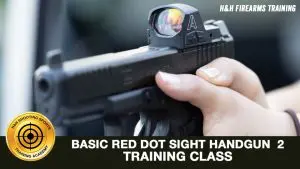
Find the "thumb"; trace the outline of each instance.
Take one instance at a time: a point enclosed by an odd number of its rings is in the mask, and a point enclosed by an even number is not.
[[[195,106],[201,109],[203,113],[210,111],[214,111],[214,110],[221,101],[220,97],[222,92],[218,87],[206,81],[199,77],[194,75],[186,74],[177,75],[163,72],[156,73],[155,79],[158,86],[164,93],[176,100],[189,102]]]
[[[221,86],[228,87],[233,90],[241,94],[265,107],[268,107],[266,99],[264,90],[258,77],[254,72],[239,62],[232,59],[226,58],[219,58],[197,70],[196,74],[209,82],[216,85]]]

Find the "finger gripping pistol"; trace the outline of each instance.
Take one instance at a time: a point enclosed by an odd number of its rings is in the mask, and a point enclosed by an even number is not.
[[[48,51],[47,56],[47,64],[40,67],[35,71],[34,80],[35,103],[38,111],[44,114],[57,126],[68,126],[103,118],[104,126],[104,134],[108,136],[116,136],[132,134],[138,136],[164,136],[168,135],[177,136],[202,135],[202,112],[188,103],[173,100],[160,91],[155,84],[154,77],[159,70],[171,73],[195,73],[196,69],[219,57],[234,57],[233,39],[223,21],[210,20],[203,23],[198,10],[188,5],[182,4],[169,4],[171,5],[160,6],[151,10],[148,18],[149,26],[147,33],[149,45],[135,49],[116,53],[111,53],[62,62],[62,53],[58,50]],[[124,123],[122,119],[134,115],[140,117],[132,132],[124,131]]]

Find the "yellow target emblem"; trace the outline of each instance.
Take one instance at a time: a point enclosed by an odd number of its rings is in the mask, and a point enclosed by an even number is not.
[[[20,115],[14,119],[12,121],[9,125],[7,131],[6,140],[9,150],[18,158],[27,161],[36,161],[41,159],[49,153],[53,147],[55,142],[55,130],[52,124],[46,117],[39,113],[35,112],[27,112]]]

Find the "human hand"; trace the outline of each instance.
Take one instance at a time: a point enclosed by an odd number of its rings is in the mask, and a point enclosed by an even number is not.
[[[237,92],[251,100],[257,103],[266,108],[269,108],[267,101],[266,95],[260,80],[256,74],[250,69],[239,62],[235,60],[228,58],[222,58],[217,59],[202,67],[197,70],[196,75],[215,85],[227,87]]]
[[[231,60],[229,59],[221,58],[199,69],[195,75],[185,74],[178,75],[160,72],[156,76],[156,82],[161,90],[174,99],[181,101],[186,101],[201,109],[204,118],[203,125],[203,133],[207,136],[266,136],[270,135],[274,136],[297,135],[291,118],[285,113],[275,113],[271,110],[266,107],[268,107],[263,89],[257,76],[252,71],[236,61]]]

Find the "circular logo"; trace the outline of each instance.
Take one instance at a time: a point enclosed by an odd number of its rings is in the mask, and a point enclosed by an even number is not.
[[[52,124],[46,117],[39,113],[35,112],[27,112],[18,116],[14,119],[12,121],[9,125],[7,131],[6,140],[9,150],[18,158],[22,160],[29,161],[35,161],[39,160],[43,158],[50,152],[54,145],[55,141],[55,130]]]

